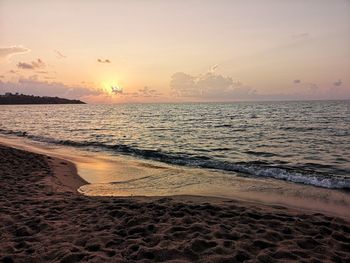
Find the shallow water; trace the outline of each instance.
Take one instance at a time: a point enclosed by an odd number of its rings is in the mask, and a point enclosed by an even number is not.
[[[93,196],[159,196],[196,195],[208,197],[217,197],[235,199],[294,207],[308,210],[317,211],[350,218],[350,194],[345,191],[317,187],[269,178],[249,177],[233,172],[226,172],[218,170],[169,165],[161,162],[136,158],[130,156],[116,155],[107,152],[95,151],[88,151],[70,146],[56,145],[33,141],[26,138],[0,135],[0,142],[18,148],[65,159],[74,162],[77,166],[79,175],[89,183],[80,187],[78,191],[83,194]]]
[[[222,172],[262,178],[273,178],[330,188],[350,188],[350,101],[311,101],[307,102],[268,102],[180,104],[86,105],[52,105],[0,106],[0,133],[27,137],[33,140],[73,146],[99,152],[107,152],[113,155],[125,155],[188,167],[211,169]]]

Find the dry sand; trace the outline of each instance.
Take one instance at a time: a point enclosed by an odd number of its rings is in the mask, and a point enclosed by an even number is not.
[[[75,189],[86,183],[78,176],[74,165],[63,160],[0,145],[0,259],[4,262],[76,262],[80,261],[99,262],[156,262],[160,261],[183,262],[287,262],[350,262],[350,224],[348,220],[316,213],[295,210],[279,206],[271,206],[230,200],[194,197],[142,198],[90,197],[80,195]]]

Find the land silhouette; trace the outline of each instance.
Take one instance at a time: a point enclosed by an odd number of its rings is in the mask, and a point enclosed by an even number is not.
[[[8,105],[29,104],[86,104],[85,102],[78,100],[72,100],[64,98],[54,97],[41,96],[27,95],[16,93],[15,94],[9,93],[5,93],[4,95],[0,95],[0,105]]]

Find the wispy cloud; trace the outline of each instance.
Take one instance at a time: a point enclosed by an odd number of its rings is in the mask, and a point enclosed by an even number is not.
[[[36,69],[43,68],[46,66],[44,62],[40,59],[35,60],[37,61],[33,61],[29,63],[23,62],[19,62],[17,65],[18,68],[23,69],[27,69],[32,70]]]
[[[157,90],[149,88],[150,87],[146,86],[144,87],[143,88],[138,90],[137,94],[139,95],[137,96],[146,97],[155,97],[163,95],[157,91]]]
[[[145,86],[141,89],[135,92],[124,92],[124,89],[121,87],[117,86],[115,87],[111,87],[112,91],[115,95],[119,95],[125,97],[145,97],[143,98],[157,97],[162,95],[163,94],[159,92],[155,89],[150,88],[147,86]]]
[[[62,58],[66,58],[66,56],[62,54],[59,50],[53,50],[56,55],[56,57],[62,59]]]
[[[51,76],[44,76],[43,78],[47,80],[52,80],[56,78],[52,76]]]
[[[300,79],[295,79],[294,81],[293,79],[293,84],[297,85],[301,88],[302,88],[308,92],[314,93],[315,92],[319,89],[318,85],[314,83],[310,82],[305,82],[303,79],[303,81]]]
[[[36,73],[41,74],[48,74],[50,72],[46,71],[36,71]]]
[[[307,89],[311,92],[313,93],[317,91],[319,88],[317,84],[313,83],[308,83]]]
[[[112,62],[108,59],[97,59],[97,62],[102,63],[110,63]]]
[[[334,81],[333,85],[338,87],[342,85],[342,80],[339,80],[335,82]]]
[[[300,39],[305,39],[310,37],[310,34],[306,32],[302,33],[292,35],[293,38]]]
[[[215,73],[216,69],[218,68],[218,64],[216,64],[212,66],[209,68],[209,73]]]
[[[18,45],[19,46],[1,47],[0,48],[0,60],[8,58],[12,56],[25,53],[30,52],[30,49],[26,48],[22,46]]]

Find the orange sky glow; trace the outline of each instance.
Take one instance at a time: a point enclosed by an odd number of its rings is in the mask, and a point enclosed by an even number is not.
[[[0,93],[15,92],[38,95],[77,98],[92,103],[155,102],[195,102],[218,101],[319,99],[350,99],[350,1],[342,0],[279,1],[273,0],[257,1],[201,1],[197,0],[183,1],[162,1],[158,0],[144,1],[133,0],[129,1],[86,1],[0,0]]]

